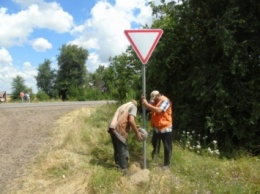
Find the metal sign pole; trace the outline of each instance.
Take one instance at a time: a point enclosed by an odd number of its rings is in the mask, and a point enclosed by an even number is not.
[[[136,53],[143,64],[142,70],[143,72],[142,82],[143,86],[143,96],[146,96],[146,82],[145,71],[146,65],[145,65],[148,61],[154,49],[157,44],[163,33],[163,30],[159,29],[143,29],[139,30],[125,30],[124,32],[130,43],[131,43],[132,47]],[[146,141],[144,141],[143,144],[143,167],[145,170],[146,166]],[[144,106],[143,109],[143,128],[146,129],[146,110]]]
[[[142,65],[142,84],[143,92],[142,90],[143,96],[146,96],[146,65]],[[143,168],[146,169],[146,139],[143,143]],[[143,128],[146,129],[146,109],[143,105],[142,109],[143,107]]]

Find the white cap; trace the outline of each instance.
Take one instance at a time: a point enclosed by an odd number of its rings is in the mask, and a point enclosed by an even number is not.
[[[152,91],[150,95],[151,99],[149,100],[154,101],[155,98],[160,94],[159,91],[155,90],[153,91]]]

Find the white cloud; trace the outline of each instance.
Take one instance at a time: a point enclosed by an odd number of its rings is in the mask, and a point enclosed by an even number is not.
[[[152,16],[152,9],[147,5],[147,1],[141,0],[133,0],[129,1],[121,0],[116,0],[114,5],[106,1],[100,1],[92,8],[91,13],[91,18],[86,20],[84,24],[76,27],[72,32],[76,37],[71,43],[81,46],[85,48],[91,52],[92,56],[96,56],[98,58],[97,63],[87,61],[94,66],[89,69],[94,70],[101,64],[106,64],[109,58],[120,54],[125,51],[129,43],[127,39],[124,34],[124,30],[131,29],[131,25],[137,25],[139,26],[147,24],[147,25],[151,25],[152,21],[151,14]]]
[[[99,65],[101,65],[106,67],[110,64],[107,62],[102,62],[99,57],[96,53],[90,53],[88,59],[86,66],[89,73],[90,72],[94,72]]]
[[[46,3],[42,1],[28,1],[31,2],[35,2],[39,3],[30,5],[24,9],[17,13],[13,14],[8,14],[6,8],[0,8],[0,45],[7,47],[10,47],[16,45],[22,45],[27,42],[29,35],[36,29],[47,29],[52,30],[59,33],[62,33],[70,31],[73,25],[73,17],[63,10],[61,6],[55,2],[51,3]],[[20,0],[16,2],[26,2],[21,0]]]
[[[37,91],[36,88],[36,81],[34,77],[35,76],[37,75],[37,71],[36,70],[30,63],[31,62],[25,62],[20,70],[14,66],[13,65],[12,61],[13,61],[11,56],[8,51],[4,48],[2,47],[0,50],[0,91],[7,91],[7,93],[10,93],[11,91],[12,86],[11,85],[14,78],[19,75],[20,76],[24,78],[26,86],[30,87],[34,90],[32,91]]]
[[[36,38],[38,39],[34,39],[32,42],[32,46],[35,50],[39,52],[43,52],[47,50],[47,49],[51,49],[52,48],[52,44],[48,42],[49,41],[43,38]]]
[[[16,4],[20,4],[22,7],[26,7],[32,4],[40,4],[44,2],[43,0],[13,0],[11,1],[18,3]]]
[[[61,6],[55,2],[47,3],[42,0],[12,0],[22,6],[22,10],[16,13],[8,14],[8,8],[0,7],[0,44],[2,47],[0,50],[0,90],[6,90],[7,92],[11,92],[11,83],[16,76],[18,75],[22,76],[25,80],[26,85],[33,88],[33,91],[37,91],[36,88],[35,78],[34,77],[37,73],[36,69],[32,66],[30,62],[24,62],[21,68],[13,65],[13,60],[10,54],[6,48],[17,46],[24,46],[24,44],[31,44],[33,48],[37,51],[44,51],[48,49],[52,48],[52,44],[48,42],[45,38],[36,39],[32,41],[28,39],[36,29],[47,29],[59,33],[69,32],[74,24],[73,23],[73,17],[69,14],[63,10]]]
[[[36,81],[35,76],[37,75],[38,71],[32,66],[30,62],[25,62],[24,64],[23,62],[23,67],[21,72],[18,73],[25,79],[25,82],[26,86],[32,88],[35,93],[37,90],[36,85]]]
[[[0,50],[0,69],[1,69],[6,65],[10,66],[8,65],[12,64],[12,58],[8,51],[6,49],[2,47]]]
[[[60,4],[54,1],[34,0],[11,0],[21,6],[21,11],[10,13],[8,9],[0,6],[0,47],[0,74],[0,90],[6,90],[10,93],[12,80],[18,75],[22,76],[26,81],[26,85],[33,88],[36,92],[36,85],[34,76],[38,75],[36,69],[31,63],[30,58],[34,54],[28,53],[29,57],[22,62],[19,58],[14,60],[10,53],[7,48],[19,46],[24,47],[31,45],[37,52],[42,52],[53,47],[59,47],[52,42],[48,42],[52,39],[42,34],[34,34],[36,31],[41,33],[41,29],[48,33],[65,33],[70,32],[73,38],[69,43],[76,44],[85,48],[89,51],[89,57],[86,65],[90,72],[94,72],[99,65],[107,66],[109,58],[122,53],[130,44],[124,34],[124,30],[134,28],[139,28],[143,25],[151,25],[153,20],[152,15],[152,11],[149,5],[147,4],[149,0],[115,0],[110,3],[109,0],[95,1],[97,2],[91,10],[90,18],[82,19],[85,16],[81,16],[81,22],[77,21],[78,25],[74,24],[72,15],[65,11]],[[57,63],[52,63],[57,69]],[[30,38],[41,37],[36,39],[30,40]],[[153,1],[158,4],[160,0]],[[20,67],[13,65],[21,64]],[[84,15],[89,15],[88,13]]]
[[[8,51],[4,48],[1,48],[0,51],[0,91],[6,91],[10,89],[11,87],[11,81],[13,77],[13,72],[17,70],[12,66],[12,58]]]
[[[43,3],[39,5],[34,4],[29,7],[29,9],[32,15],[31,17],[34,18],[32,22],[34,28],[43,28],[53,30],[59,33],[62,33],[67,32],[72,28],[73,24],[73,18],[71,15],[64,11],[60,5],[55,2],[51,3]]]
[[[8,10],[4,8],[0,8],[0,45],[5,46],[21,45],[22,44],[26,41],[28,35],[33,31],[31,26],[28,22],[28,15],[26,18],[26,12],[22,11],[16,14],[10,15],[9,15],[5,12]]]

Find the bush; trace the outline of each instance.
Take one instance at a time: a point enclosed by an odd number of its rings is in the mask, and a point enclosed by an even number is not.
[[[49,98],[48,94],[44,93],[46,92],[40,91],[39,91],[36,96],[39,101],[44,101],[49,100]]]

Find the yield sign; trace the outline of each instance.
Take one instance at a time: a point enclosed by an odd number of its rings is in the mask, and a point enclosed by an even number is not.
[[[125,30],[124,32],[131,44],[136,53],[143,64],[146,64],[148,61],[154,49],[162,35],[163,31],[164,30],[158,29],[143,29],[141,30]]]

